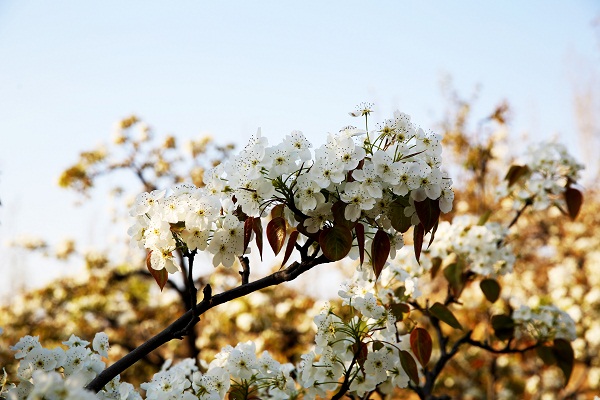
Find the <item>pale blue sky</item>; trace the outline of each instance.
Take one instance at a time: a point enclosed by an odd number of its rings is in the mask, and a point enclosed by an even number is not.
[[[0,200],[0,242],[24,232],[47,237],[54,241],[74,232],[84,245],[105,244],[106,227],[104,205],[97,203],[81,208],[72,207],[77,195],[59,189],[55,183],[60,171],[76,160],[78,152],[108,140],[113,123],[120,118],[136,112],[160,134],[171,133],[183,138],[209,133],[223,142],[244,141],[260,126],[273,143],[297,128],[319,145],[325,133],[352,122],[346,113],[362,100],[376,103],[377,119],[387,117],[395,108],[411,114],[416,122],[428,128],[443,115],[444,107],[439,88],[440,77],[450,74],[461,93],[469,95],[477,84],[483,85],[477,111],[487,112],[499,101],[506,98],[514,107],[513,131],[548,138],[558,133],[573,143],[575,127],[570,79],[578,72],[572,67],[582,60],[596,68],[600,54],[592,22],[600,13],[599,1],[439,1],[421,2],[389,1],[215,2],[187,1],[18,1],[0,0]],[[26,281],[37,283],[50,264],[0,248],[1,273],[19,268],[35,275]],[[51,265],[55,272],[68,269]]]

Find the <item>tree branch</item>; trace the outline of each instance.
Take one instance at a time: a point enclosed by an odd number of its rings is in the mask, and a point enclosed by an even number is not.
[[[321,256],[303,261],[301,263],[295,262],[285,269],[274,273],[256,281],[229,290],[211,297],[205,297],[194,309],[187,312],[162,331],[104,370],[86,386],[86,389],[96,392],[100,391],[108,382],[154,350],[177,337],[176,334],[186,327],[194,317],[194,313],[199,316],[214,307],[232,300],[242,297],[259,290],[293,280],[303,273],[318,265],[331,262],[322,254]]]

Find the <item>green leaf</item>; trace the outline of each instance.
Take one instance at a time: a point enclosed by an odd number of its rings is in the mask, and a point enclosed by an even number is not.
[[[482,226],[488,221],[490,216],[491,216],[492,212],[491,210],[487,210],[479,219],[477,225]]]
[[[480,282],[480,287],[485,296],[487,300],[493,303],[497,301],[500,295],[501,288],[499,284],[495,279],[488,278],[484,279]]]
[[[380,229],[376,232],[372,242],[371,254],[372,262],[376,279],[378,278],[382,271],[385,264],[389,257],[391,247],[390,240],[388,234],[384,231]]]
[[[540,346],[536,348],[536,351],[541,360],[543,361],[545,365],[552,366],[550,365],[555,365],[557,361],[555,356],[553,347],[547,346]]]
[[[356,236],[358,246],[359,254],[359,258],[361,267],[364,261],[365,247],[365,240],[364,225],[360,223],[358,223],[354,228]]]
[[[504,314],[500,314],[498,315],[494,315],[491,319],[491,323],[495,333],[496,337],[501,340],[507,340],[513,338],[514,336],[515,323],[511,316]]]
[[[435,278],[443,262],[443,260],[439,257],[435,257],[431,260],[432,262],[432,266],[430,270],[431,279]]]
[[[299,233],[297,230],[293,230],[290,234],[289,237],[284,255],[284,258],[281,266],[283,267],[289,259],[290,256],[295,247]]]
[[[419,263],[420,261],[420,257],[423,244],[423,241],[425,232],[423,226],[424,225],[420,223],[414,227],[413,232],[413,244],[415,255],[416,258]]]
[[[285,242],[286,236],[287,227],[285,219],[282,217],[278,217],[271,220],[267,225],[266,232],[267,238],[272,249],[275,255],[279,253]]]
[[[399,197],[393,201],[388,205],[387,215],[394,229],[399,232],[404,233],[411,227],[411,217],[406,217],[404,213],[405,209],[409,204],[407,199],[403,197]]]
[[[420,221],[424,228],[425,233],[429,232],[436,225],[439,220],[440,215],[439,200],[432,200],[428,198],[424,200],[419,202],[415,200],[414,205],[415,209]]]
[[[554,355],[556,359],[557,365],[562,371],[565,377],[565,386],[569,382],[572,372],[574,364],[574,352],[569,341],[562,339],[555,339],[553,345],[553,349]]]
[[[153,277],[157,283],[161,291],[162,291],[168,279],[168,271],[164,268],[160,270],[157,270],[151,267],[151,258],[152,250],[150,250],[147,255],[146,260],[146,265],[148,270]]]
[[[401,321],[404,319],[404,315],[410,313],[410,308],[407,304],[403,303],[393,303],[395,304],[391,304],[390,309],[392,313],[392,314],[396,319],[397,321]]]
[[[423,328],[417,327],[411,332],[410,337],[410,343],[411,349],[422,366],[425,367],[429,361],[431,356],[432,350],[432,341],[431,337],[427,331]]]
[[[185,223],[186,222],[180,221],[176,223],[170,223],[170,230],[173,232],[177,233],[181,233],[185,228]]]
[[[319,243],[324,255],[331,261],[337,261],[342,259],[350,252],[352,245],[352,233],[347,227],[340,225],[334,225],[333,227],[322,230],[319,236]]]
[[[444,276],[449,283],[452,289],[455,296],[457,296],[461,293],[464,286],[463,275],[463,266],[462,262],[456,262],[447,266],[443,271]]]
[[[444,322],[453,328],[462,330],[463,328],[461,324],[450,310],[444,305],[438,302],[437,302],[429,308],[429,312],[435,317]]]
[[[583,200],[583,196],[581,192],[573,187],[569,186],[564,193],[564,197],[566,202],[568,214],[572,220],[575,220],[580,211]]]
[[[377,341],[377,340],[373,342],[372,346],[373,352],[375,352],[383,348],[384,346],[384,345],[381,341]]]
[[[419,385],[419,378],[417,366],[416,362],[412,356],[409,352],[404,350],[400,350],[399,353],[400,360],[402,367],[414,384],[415,385]]]
[[[347,204],[340,200],[333,204],[331,209],[333,216],[335,225],[341,225],[346,227],[351,230],[354,228],[358,221],[350,221],[345,218],[345,211]]]
[[[260,256],[262,262],[263,242],[263,231],[261,218],[253,218],[252,225],[252,230],[254,231],[255,235],[255,241],[259,251]]]
[[[504,179],[508,182],[508,187],[512,186],[515,183],[522,177],[528,174],[530,171],[529,167],[525,165],[526,166],[516,165],[512,165],[506,175]]]
[[[394,291],[394,293],[396,297],[401,299],[405,297],[406,292],[406,288],[403,286],[398,286]]]

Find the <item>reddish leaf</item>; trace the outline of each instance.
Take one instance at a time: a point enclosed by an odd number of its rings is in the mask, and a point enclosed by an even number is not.
[[[244,222],[244,248],[243,253],[244,255],[248,247],[251,237],[253,225],[253,217],[247,217],[245,221]]]
[[[583,195],[579,190],[569,186],[566,190],[564,194],[565,199],[569,216],[574,221],[579,213],[583,200]]]
[[[526,175],[530,172],[528,166],[512,165],[506,175],[504,179],[508,181],[508,187],[512,186],[515,183],[522,177]]]
[[[285,208],[283,204],[278,204],[272,208],[271,213],[271,218],[274,219],[279,217],[283,217],[283,213]]]
[[[428,198],[424,200],[419,202],[415,201],[414,204],[415,209],[420,221],[424,228],[424,232],[429,232],[437,223],[439,219],[440,215],[439,200],[432,200]]]
[[[296,229],[305,236],[310,238],[318,242],[320,231],[314,232],[315,233],[308,232],[305,226],[304,225],[304,221],[307,219],[296,216],[295,217],[295,218],[298,222]]]
[[[365,238],[364,227],[365,226],[360,223],[358,223],[354,228],[356,234],[357,244],[358,244],[359,256],[360,265],[362,265],[364,261],[365,247]]]
[[[335,225],[342,225],[346,227],[351,230],[352,230],[357,223],[357,221],[352,222],[345,218],[345,211],[347,204],[340,200],[334,203],[331,208],[334,219]]]
[[[499,284],[496,280],[489,278],[483,279],[480,283],[480,287],[485,296],[487,300],[493,303],[498,300],[500,294],[501,288]]]
[[[282,267],[285,265],[291,255],[292,251],[294,250],[297,239],[299,234],[298,230],[294,230],[290,233],[284,256],[284,258],[282,262]]]
[[[433,242],[434,238],[435,238],[435,234],[437,231],[439,224],[439,218],[435,223],[431,231],[431,236],[427,247],[429,250],[429,248]]]
[[[338,261],[342,259],[350,252],[352,245],[352,234],[350,230],[344,226],[340,225],[336,225],[332,227],[322,230],[319,236],[319,243],[324,255],[331,261]]]
[[[391,246],[389,237],[387,233],[383,230],[379,229],[375,235],[372,242],[371,254],[372,262],[376,279],[378,278],[382,271],[385,264],[389,257]]]
[[[164,268],[160,270],[157,270],[151,267],[151,258],[152,250],[150,250],[147,255],[146,261],[146,265],[148,270],[155,280],[162,291],[168,279],[168,271]]]
[[[412,381],[413,381],[414,385],[419,385],[419,378],[417,364],[412,356],[409,352],[404,350],[399,351],[400,360],[402,367]]]
[[[574,353],[570,342],[566,340],[562,339],[555,339],[553,345],[553,352],[558,366],[562,371],[565,377],[565,387],[569,380],[573,369],[574,361]]]
[[[353,353],[354,353],[357,361],[361,369],[364,367],[364,364],[367,358],[368,353],[368,349],[366,345],[364,343],[360,342],[358,343],[354,343],[352,346]]]
[[[463,330],[462,326],[452,312],[444,305],[438,302],[437,302],[429,308],[429,312],[435,317],[444,322],[453,328]]]
[[[263,241],[263,232],[261,218],[254,218],[253,221],[252,230],[254,231],[256,244],[258,248],[261,259],[262,261]]]
[[[429,361],[431,356],[432,350],[432,341],[431,337],[427,331],[423,328],[418,327],[413,330],[410,335],[410,343],[411,349],[422,366],[425,367]]]
[[[272,249],[275,255],[279,253],[285,242],[286,236],[286,232],[287,228],[285,219],[282,217],[278,217],[271,220],[267,225],[266,232],[267,238]]]
[[[423,244],[423,241],[425,232],[423,226],[423,224],[419,223],[418,225],[414,226],[413,233],[413,245],[416,258],[419,263],[420,261],[420,257]]]

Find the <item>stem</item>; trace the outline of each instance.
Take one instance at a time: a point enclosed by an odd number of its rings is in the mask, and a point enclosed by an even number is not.
[[[349,389],[351,383],[350,381],[350,377],[352,370],[353,367],[356,361],[357,354],[355,354],[352,360],[350,365],[347,370],[344,379],[344,381],[338,391],[331,399],[332,400],[340,400]]]
[[[527,199],[525,203],[522,208],[517,211],[517,213],[513,219],[510,223],[507,228],[509,229],[510,228],[514,225],[525,210],[528,206],[529,206],[534,202],[530,199]]]
[[[86,386],[87,390],[98,392],[115,377],[151,352],[168,342],[176,338],[176,334],[188,325],[195,313],[199,316],[214,307],[265,288],[293,280],[303,273],[318,265],[331,262],[323,255],[313,259],[304,260],[300,263],[295,262],[285,269],[274,273],[256,281],[229,290],[214,296],[210,295],[210,285],[206,286],[204,290],[205,295],[202,301],[175,321],[162,331],[104,370]]]

